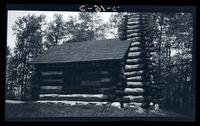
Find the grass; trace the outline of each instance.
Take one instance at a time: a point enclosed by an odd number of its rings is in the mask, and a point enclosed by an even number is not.
[[[178,114],[171,112],[162,110],[156,111],[146,110],[143,112],[139,112],[134,108],[128,108],[120,109],[108,106],[104,106],[84,105],[78,105],[72,106],[61,103],[57,104],[51,103],[34,103],[28,102],[30,103],[16,104],[12,104],[6,103],[5,110],[5,117],[8,118],[23,118],[42,117],[175,117],[179,116]]]

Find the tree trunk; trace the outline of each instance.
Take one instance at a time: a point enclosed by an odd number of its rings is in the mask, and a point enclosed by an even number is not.
[[[161,15],[161,22],[160,23],[161,29],[159,41],[158,50],[158,69],[159,79],[161,76],[161,47],[162,41],[162,37],[163,33],[162,35],[163,31],[163,20],[164,22],[163,18],[164,20],[163,15]]]

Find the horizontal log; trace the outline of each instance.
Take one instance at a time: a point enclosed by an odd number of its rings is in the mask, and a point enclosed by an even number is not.
[[[140,24],[140,21],[138,20],[136,21],[129,21],[128,20],[127,25],[136,25]]]
[[[140,17],[140,14],[138,13],[134,13],[130,15],[128,15],[129,18],[133,18]]]
[[[141,36],[139,36],[131,37],[127,36],[127,39],[132,38],[130,39],[134,42],[141,41]]]
[[[124,75],[127,76],[133,76],[142,75],[143,74],[143,70],[141,70],[139,71],[128,72],[124,72]]]
[[[100,93],[99,90],[99,88],[84,87],[78,88],[64,87],[64,85],[62,90],[41,90],[40,88],[39,93],[42,94],[91,94]]]
[[[144,92],[144,89],[142,88],[125,88],[124,92],[126,93],[124,94],[140,94]]]
[[[143,86],[143,82],[135,82],[127,81],[127,87],[139,87]]]
[[[141,53],[142,52],[140,47],[131,47],[129,50],[128,54],[131,56],[133,56],[137,54],[140,55]]]
[[[60,90],[64,87],[62,86],[40,86],[40,89],[47,90],[52,90],[56,89]]]
[[[128,78],[133,77],[142,76],[142,74],[140,74],[135,71],[130,71],[132,72],[136,72],[136,74],[131,75],[129,74],[125,75],[127,79]]]
[[[46,76],[49,75],[63,75],[63,72],[61,71],[47,71],[45,72],[40,72],[42,73],[40,74],[45,76],[46,74]]]
[[[136,37],[140,37],[142,35],[139,33],[133,33],[131,34],[127,34],[128,39],[129,38]]]
[[[104,74],[102,75],[106,74],[110,74],[110,72],[108,71],[101,71],[101,74]]]
[[[40,94],[40,96],[39,94],[40,100],[62,100],[77,101],[104,101],[102,100],[107,99],[107,96],[103,94],[70,94],[66,95],[62,94]]]
[[[140,29],[129,29],[128,31],[127,29],[127,34],[137,33],[140,32]]]
[[[106,96],[103,94],[66,94],[68,95],[64,94],[41,94],[38,96],[43,97],[52,97],[56,98],[60,97],[64,98],[71,97],[76,98],[74,97],[83,98],[103,98]]]
[[[135,107],[142,106],[143,103],[137,102],[131,102],[129,103],[124,103],[124,107]]]
[[[112,80],[112,78],[101,78],[101,82],[111,82]]]
[[[140,58],[136,58],[132,59],[127,59],[127,61],[125,62],[130,63],[134,63],[134,64],[142,62],[142,59]]]
[[[144,101],[144,97],[140,95],[141,96],[133,96],[127,95],[129,96],[124,96],[124,98],[128,98],[131,102],[143,102]]]
[[[126,37],[128,41],[138,42],[141,41],[141,37]],[[130,47],[138,46],[142,46],[140,45],[134,45],[132,46]]]
[[[141,41],[141,37],[142,37],[140,33],[139,34],[137,33],[129,33],[131,34],[127,34],[126,37],[128,39],[132,40],[133,42],[136,41]]]
[[[63,83],[63,79],[42,79],[41,82],[58,82]]]
[[[142,53],[140,52],[128,52],[128,58],[136,58],[140,56],[141,56]]]
[[[144,65],[143,64],[140,64],[136,65],[125,65],[125,71],[130,70],[137,70],[143,68]]]
[[[142,62],[127,62],[126,60],[126,65],[134,65],[143,64],[145,62],[140,61]],[[127,60],[129,60],[128,58]],[[131,60],[131,59],[130,58],[130,60]]]
[[[133,20],[131,21],[127,21],[126,25],[129,26],[140,26],[141,24],[139,20]]]
[[[137,52],[141,51],[141,47],[131,47],[129,50],[129,52]]]
[[[132,42],[131,45],[131,47],[134,47],[141,46],[141,42]]]
[[[61,86],[65,84],[62,82],[54,82],[50,81],[48,82],[39,82],[40,85],[47,86]]]
[[[138,17],[136,18],[128,18],[128,22],[140,21],[140,18]]]
[[[136,25],[132,26],[127,26],[128,31],[130,29],[140,29],[142,27],[139,25]]]
[[[48,97],[50,98],[42,97],[44,98],[39,98],[39,100],[56,100],[54,101],[61,100],[74,101],[84,101],[97,102],[106,101],[102,98],[86,98],[72,97],[60,97],[56,98]]]
[[[35,102],[38,103],[62,103],[68,105],[105,105],[109,102],[104,102],[100,101],[102,102],[98,102],[84,101],[65,101],[67,100],[63,101],[65,100],[59,100],[61,101],[57,100],[58,101],[50,100],[39,100]]]
[[[134,81],[139,82],[137,81],[142,81],[142,76],[137,76],[133,77],[127,77],[127,81]]]
[[[125,69],[125,72],[133,72],[143,70],[143,68],[139,68],[135,69]],[[126,78],[128,77],[127,75]]]

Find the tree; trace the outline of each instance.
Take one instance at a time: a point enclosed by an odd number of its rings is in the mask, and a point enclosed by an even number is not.
[[[104,39],[105,37],[105,32],[104,32],[106,28],[106,24],[101,23],[102,21],[102,19],[96,14],[98,13],[92,12],[80,12],[79,15],[77,19],[72,17],[71,18],[70,20],[66,22],[67,30],[66,30],[68,35],[69,34],[71,39],[67,40],[68,42],[72,41],[80,41],[93,40]]]
[[[12,75],[15,75],[14,81],[16,81],[14,83],[20,86],[21,95],[21,99],[25,99],[25,97],[27,94],[27,90],[30,85],[29,80],[31,76],[31,72],[33,68],[29,63],[30,62],[32,58],[37,56],[43,52],[43,46],[42,42],[43,36],[42,26],[43,26],[45,20],[45,16],[43,15],[38,16],[29,14],[29,15],[21,17],[18,18],[13,26],[13,30],[15,35],[16,35],[16,46],[14,49],[14,53],[12,61],[13,63],[13,68]]]
[[[5,85],[6,89],[5,87],[6,98],[12,99],[13,97],[12,98],[13,90],[13,86],[12,79],[13,79],[11,75],[11,73],[13,69],[12,68],[12,64],[11,59],[12,61],[12,55],[11,50],[8,45],[6,48],[6,84]]]
[[[53,46],[60,44],[64,43],[63,42],[66,38],[65,39],[66,35],[66,29],[65,22],[62,15],[58,14],[54,14],[54,20],[49,23],[45,32],[46,32],[45,35],[46,33],[45,37],[46,41],[45,42],[45,48],[49,49],[50,48]]]
[[[120,38],[120,40],[122,36],[126,34],[122,31],[126,31],[126,27],[125,29],[126,25],[124,24],[126,21],[127,20],[123,20],[126,18],[122,18],[128,13],[123,12],[119,12],[115,14],[112,14],[110,18],[109,17],[108,29],[107,29],[109,34],[113,36],[115,37],[113,38]]]
[[[148,48],[143,49],[143,53],[145,53],[147,59],[145,64],[154,64],[154,70],[151,72],[155,74],[154,75],[155,84],[151,84],[149,89],[152,89],[148,95],[155,99],[159,100],[158,102],[166,108],[177,111],[188,110],[184,112],[186,113],[194,111],[194,86],[192,78],[192,67],[193,59],[192,61],[193,26],[192,13],[143,13],[148,17],[150,17],[146,21],[149,27],[148,30],[144,30],[146,40],[145,41],[145,46]],[[121,25],[118,25],[119,32],[119,38],[123,40],[127,39],[127,21],[125,16],[124,20],[121,20]],[[156,45],[153,47],[156,52],[152,52],[151,46]],[[152,55],[152,59],[148,59],[148,54]],[[146,73],[148,71],[146,67]],[[130,13],[126,15],[131,15]]]
[[[163,87],[162,102],[165,107],[169,109],[173,108],[177,111],[182,111],[183,107],[185,106],[184,110],[188,110],[189,107],[185,107],[191,105],[192,101],[194,88],[191,80],[192,76],[192,52],[193,32],[193,28],[192,13],[153,13],[152,16],[153,22],[151,23],[154,27],[153,34],[154,32],[154,41],[156,44],[157,66],[156,70],[158,71],[157,83],[164,83],[159,86]]]

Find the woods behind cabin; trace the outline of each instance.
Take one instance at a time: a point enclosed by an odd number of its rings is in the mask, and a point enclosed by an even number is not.
[[[14,37],[16,37],[15,46],[12,50],[8,45],[6,49],[6,82],[5,87],[6,99],[26,100],[30,100],[32,75],[34,67],[28,63],[35,57],[36,57],[55,45],[71,42],[77,42],[91,40],[101,40],[112,37],[115,38],[121,38],[120,30],[124,27],[121,22],[122,16],[128,13],[122,13],[112,14],[108,22],[102,22],[102,18],[95,13],[83,12],[85,13],[79,13],[79,17],[70,17],[66,22],[62,15],[56,14],[55,13],[53,21],[47,22],[46,15],[41,15],[39,16],[32,14],[18,18],[13,25],[12,28],[14,32]],[[194,28],[193,15],[190,13],[148,13],[150,16],[149,22],[152,27],[151,35],[154,43],[156,52],[153,59],[156,61],[156,66],[155,71],[157,72],[157,76],[155,76],[155,80],[156,84],[152,92],[152,96],[159,97],[158,102],[162,108],[168,109],[187,114],[194,112],[195,90],[194,72],[193,67],[195,65],[193,56],[195,47],[193,46],[194,40]]]

